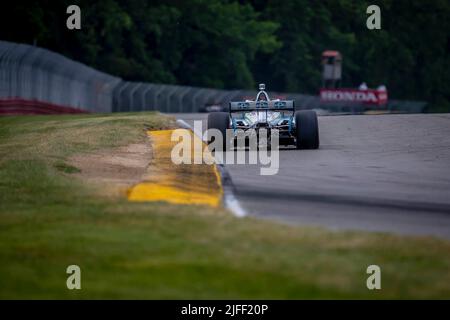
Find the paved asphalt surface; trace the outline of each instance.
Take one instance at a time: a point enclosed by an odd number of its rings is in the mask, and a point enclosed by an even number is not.
[[[366,230],[418,235],[431,235],[450,239],[450,115],[413,114],[409,115],[379,115],[325,116],[319,117],[319,125],[321,145],[319,150],[284,149],[280,151],[280,168],[278,174],[271,176],[260,175],[260,165],[226,165],[235,187],[236,196],[249,215],[295,224],[323,226],[334,230]],[[175,114],[177,118],[182,119],[192,125],[194,120],[202,120],[205,128],[207,114]]]

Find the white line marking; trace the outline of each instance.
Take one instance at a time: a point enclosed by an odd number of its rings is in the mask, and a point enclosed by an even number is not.
[[[203,139],[203,133],[196,130],[185,121],[181,119],[176,120],[176,122],[182,127],[186,129],[188,129],[192,131],[204,142],[206,142]]]
[[[247,215],[246,211],[242,208],[239,202],[235,197],[233,193],[234,192],[229,191],[229,192],[224,193],[224,201],[227,208],[229,208],[236,217],[244,217]]]

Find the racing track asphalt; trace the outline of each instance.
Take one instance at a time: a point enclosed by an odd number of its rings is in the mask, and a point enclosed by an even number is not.
[[[295,224],[321,226],[336,230],[365,230],[417,235],[431,235],[450,239],[450,114],[416,114],[392,115],[356,115],[319,117],[319,125],[321,145],[319,150],[281,149],[280,154],[280,166],[278,174],[271,176],[261,176],[259,165],[226,165],[235,187],[235,195],[249,215]],[[182,119],[192,125],[194,120],[202,120],[205,130],[207,114],[174,114],[178,119]]]

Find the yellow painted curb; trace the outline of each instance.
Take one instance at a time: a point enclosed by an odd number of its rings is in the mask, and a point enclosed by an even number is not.
[[[144,181],[132,187],[127,194],[130,201],[164,201],[179,204],[192,204],[209,205],[215,207],[220,205],[223,193],[221,182],[220,175],[215,164],[209,165],[204,163],[198,164],[174,164],[171,159],[171,151],[178,141],[171,141],[171,137],[174,130],[162,130],[158,131],[148,131],[147,133],[151,140],[153,149],[152,151],[153,157],[147,173],[144,177]],[[179,130],[187,130],[193,142],[195,138],[197,143],[203,147],[200,150],[194,149],[194,143],[191,143],[191,160],[197,154],[200,158],[202,150],[208,152],[207,157],[212,157],[205,145],[192,131],[184,129],[176,129]]]

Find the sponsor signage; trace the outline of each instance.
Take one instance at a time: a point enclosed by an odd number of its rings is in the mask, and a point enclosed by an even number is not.
[[[320,96],[321,102],[338,102],[361,103],[375,105],[383,105],[387,103],[388,97],[387,91],[383,90],[367,89],[368,90],[350,89],[346,89],[343,88],[339,89],[320,89]]]

